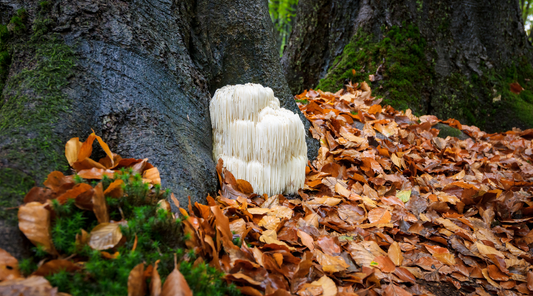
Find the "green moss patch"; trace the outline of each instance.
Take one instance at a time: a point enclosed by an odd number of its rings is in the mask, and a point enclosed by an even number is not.
[[[375,75],[379,67],[378,75],[382,75],[382,79],[372,84],[375,95],[384,97],[384,103],[389,104],[396,108],[402,109],[411,108],[415,111],[423,111],[426,107],[424,103],[427,99],[422,94],[424,89],[431,81],[434,74],[430,65],[425,56],[426,42],[420,35],[418,28],[412,25],[400,27],[395,26],[389,29],[382,28],[386,33],[383,39],[377,41],[375,36],[359,31],[345,48],[343,54],[335,60],[332,67],[325,78],[321,80],[317,88],[326,91],[334,92],[343,87],[345,80],[358,81],[366,81],[370,84],[369,74]]]
[[[43,180],[48,172],[52,170],[66,170],[68,166],[63,156],[63,143],[57,134],[53,130],[60,117],[69,110],[70,100],[62,91],[69,82],[69,78],[72,74],[76,59],[74,51],[66,45],[60,35],[48,32],[47,19],[48,11],[42,9],[29,31],[26,21],[25,13],[17,13],[6,28],[10,30],[6,31],[0,26],[0,35],[2,42],[0,46],[0,78],[6,76],[7,63],[16,64],[25,65],[25,68],[19,70],[6,81],[3,89],[0,108],[0,134],[9,135],[3,147],[4,152],[2,156],[10,167],[14,167],[36,180]],[[0,188],[10,186],[1,179]],[[8,52],[7,57],[1,52]]]

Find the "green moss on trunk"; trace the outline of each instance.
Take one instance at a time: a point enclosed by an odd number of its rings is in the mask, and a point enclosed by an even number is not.
[[[433,74],[431,63],[427,61],[425,56],[426,42],[420,35],[418,28],[412,25],[402,27],[382,28],[385,33],[385,37],[379,41],[375,36],[359,31],[345,48],[343,54],[335,60],[332,67],[325,78],[321,80],[317,88],[327,91],[335,92],[343,86],[345,80],[350,80],[355,82],[366,81],[371,84],[369,75],[382,75],[382,80],[373,83],[374,94],[384,97],[384,102],[400,109],[412,108],[416,112],[424,111],[427,98],[423,96],[423,91],[431,81]],[[352,70],[356,70],[354,76]]]
[[[18,179],[0,178],[0,188],[8,187],[14,184],[25,184],[25,180],[29,178],[40,183],[51,170],[64,170],[68,168],[63,152],[64,148],[64,142],[54,130],[55,126],[63,115],[69,110],[70,100],[62,91],[69,82],[69,78],[72,74],[76,59],[74,51],[66,45],[60,35],[48,32],[47,10],[41,10],[33,24],[32,29],[24,32],[17,30],[17,34],[9,39],[7,46],[12,54],[13,64],[23,65],[25,67],[8,77],[2,93],[2,101],[0,105],[0,134],[9,136],[3,137],[3,145],[0,154],[9,167],[24,174]],[[12,192],[21,193],[27,191],[24,186]],[[17,198],[21,201],[22,194]]]
[[[403,110],[410,108],[417,114],[434,114],[443,119],[455,118],[466,124],[472,124],[488,131],[508,130],[514,127],[533,128],[533,67],[526,57],[518,58],[511,64],[500,70],[481,62],[480,69],[483,75],[462,72],[458,70],[445,77],[440,76],[434,71],[436,53],[427,47],[416,26],[405,24],[401,27],[381,28],[384,35],[379,37],[359,31],[344,49],[343,54],[336,59],[325,78],[321,80],[317,88],[327,91],[334,92],[341,88],[348,79],[354,82],[367,81],[372,88],[375,95],[384,98],[384,103]],[[526,89],[518,95],[510,91],[510,84],[517,82]],[[375,81],[371,82],[368,75],[374,75]]]

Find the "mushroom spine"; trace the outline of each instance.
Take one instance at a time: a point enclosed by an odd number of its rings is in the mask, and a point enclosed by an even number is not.
[[[298,115],[286,109],[280,107],[280,103],[270,88],[255,84],[236,85],[226,86],[217,90],[210,102],[210,114],[213,131],[213,153],[215,161],[222,157],[225,167],[237,178],[247,180],[253,186],[255,193],[272,195],[296,193],[299,188],[303,187],[305,179],[305,168],[307,164],[307,151],[304,126]]]

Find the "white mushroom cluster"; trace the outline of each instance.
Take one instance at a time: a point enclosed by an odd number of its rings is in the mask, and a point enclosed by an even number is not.
[[[213,131],[214,148],[213,152],[215,161],[222,158],[225,168],[231,172],[236,178],[247,180],[253,186],[255,193],[272,195],[296,193],[299,188],[303,187],[305,179],[305,168],[307,164],[307,151],[304,127],[298,115],[286,109],[280,107],[280,103],[270,88],[257,84],[238,85],[226,86],[217,90],[210,103],[210,113]]]

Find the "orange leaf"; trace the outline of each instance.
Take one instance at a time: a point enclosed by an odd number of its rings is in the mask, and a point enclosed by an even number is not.
[[[368,212],[368,219],[370,223],[383,224],[385,224],[390,223],[391,219],[391,215],[389,211],[383,208],[375,208]]]
[[[66,143],[65,148],[65,155],[70,166],[73,166],[74,163],[78,161],[79,150],[80,152],[82,145],[82,143],[78,140],[80,139],[76,137],[71,139]]]
[[[297,231],[298,238],[299,236],[301,240],[303,245],[307,247],[310,251],[314,251],[314,241],[312,237],[308,234],[300,230],[297,230]]]
[[[378,268],[383,272],[389,273],[394,272],[396,268],[394,264],[389,258],[388,256],[376,256],[374,259],[374,261],[378,263],[377,268]]]
[[[509,277],[502,272],[500,270],[496,265],[488,265],[487,267],[489,275],[493,280],[498,281],[508,281],[509,279]]]
[[[32,243],[37,246],[41,245],[45,251],[51,254],[57,254],[51,238],[50,219],[50,212],[44,207],[47,205],[36,202],[31,202],[21,206],[18,213],[19,228]]]
[[[399,242],[394,241],[391,245],[388,250],[388,255],[392,262],[397,266],[401,266],[401,265],[403,261],[403,257],[401,249],[398,243]]]
[[[89,135],[89,136],[86,140],[81,146],[77,157],[77,162],[80,162],[91,156],[92,152],[92,146],[96,136],[94,132]]]
[[[253,193],[253,188],[251,184],[248,181],[240,179],[237,179],[236,182],[237,183],[237,187],[236,189],[243,193],[248,195]]]
[[[382,112],[382,108],[381,105],[377,104],[372,106],[371,106],[368,111],[369,114],[375,114],[380,113]]]
[[[44,185],[52,190],[53,192],[57,194],[61,194],[67,190],[72,188],[75,184],[73,178],[70,176],[66,177],[63,173],[58,171],[55,171],[50,173],[44,183]]]
[[[144,296],[146,291],[146,281],[144,277],[144,263],[140,263],[131,270],[128,279],[128,296]]]
[[[63,270],[67,271],[68,272],[72,272],[80,269],[80,267],[76,266],[73,261],[61,259],[55,259],[57,260],[52,260],[45,263],[38,268],[32,275],[37,276],[49,276],[57,273]]]
[[[53,191],[48,188],[38,187],[33,187],[26,195],[24,198],[24,203],[34,202],[45,203],[49,199],[54,199],[55,195],[54,195]]]
[[[177,268],[177,266],[175,266],[174,270],[169,274],[162,287],[161,296],[194,296],[187,282],[184,277]]]
[[[89,169],[95,168],[104,170],[106,168],[103,165],[95,161],[90,158],[85,158],[84,160],[73,163],[72,167],[78,172],[86,170],[91,170]]]
[[[0,248],[0,282],[5,280],[9,280],[19,278],[23,276],[19,273],[18,261],[15,257],[11,256],[8,252]]]
[[[529,291],[533,291],[533,273],[532,271],[528,271],[527,276],[527,287]]]
[[[150,289],[150,296],[160,296],[161,294],[161,281],[160,276],[157,270],[159,261],[161,260],[157,260],[154,265],[153,271],[151,276]]]
[[[78,171],[78,175],[83,178],[86,179],[98,179],[98,180],[102,179],[105,174],[108,178],[113,178],[114,175],[114,171],[110,170],[106,170],[103,168],[91,167],[93,168]]]
[[[80,183],[76,185],[71,189],[67,191],[58,197],[57,196],[58,203],[62,204],[66,203],[68,199],[77,199],[77,197],[84,193],[88,191],[92,191],[92,187],[88,184],[84,183]]]
[[[111,183],[104,192],[104,195],[108,197],[119,198],[123,196],[124,195],[122,187],[123,183],[124,184],[123,180],[119,179],[117,179]]]
[[[105,197],[103,191],[103,185],[100,181],[94,189],[94,194],[92,198],[93,206],[93,210],[97,219],[99,223],[104,223],[109,222],[109,216],[108,209]]]
[[[148,169],[143,172],[143,176],[142,177],[149,180],[151,184],[161,184],[161,181],[160,174],[157,168],[153,167],[153,168]]]
[[[118,252],[113,253],[115,254],[110,254],[110,253],[105,251],[101,251],[102,258],[103,257],[109,259],[114,259],[119,258],[117,257],[121,254]]]
[[[106,154],[109,159],[110,164],[111,162],[111,167],[114,167],[114,156],[112,152],[110,150],[108,145],[103,141],[101,137],[97,136],[96,137],[96,138],[102,148]]]

